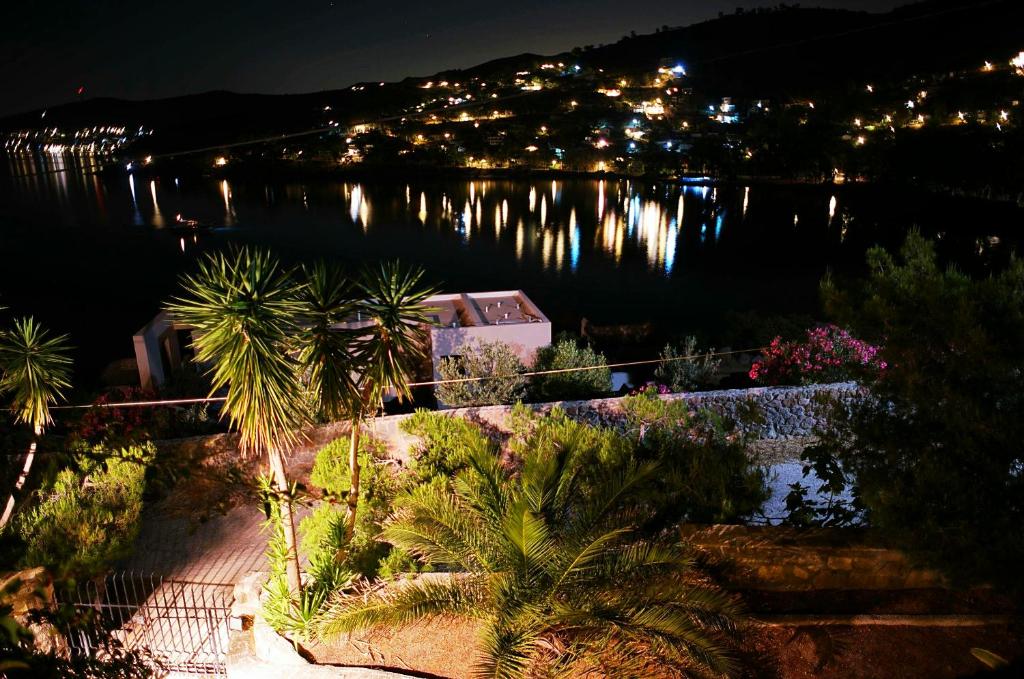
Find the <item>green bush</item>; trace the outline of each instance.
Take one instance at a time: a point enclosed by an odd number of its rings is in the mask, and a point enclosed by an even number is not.
[[[413,415],[402,422],[401,427],[403,432],[420,438],[420,442],[410,451],[412,460],[409,467],[417,484],[427,482],[436,477],[449,478],[456,472],[464,467],[469,453],[481,447],[496,451],[496,447],[476,425],[462,418],[424,410],[417,410]]]
[[[538,350],[534,367],[538,371],[601,367],[595,369],[534,376],[530,386],[530,396],[532,400],[540,402],[586,399],[607,395],[611,390],[611,371],[607,368],[605,356],[571,338],[562,338],[552,345]]]
[[[638,458],[658,462],[664,471],[652,496],[652,502],[660,508],[656,518],[660,525],[673,525],[681,521],[699,523],[737,523],[757,513],[768,498],[765,470],[753,464],[747,452],[747,439],[740,432],[735,422],[706,409],[691,412],[684,401],[660,399],[654,389],[647,389],[634,396],[626,397],[623,403],[626,419],[625,435],[638,443]],[[751,413],[749,417],[756,418],[758,413]]]
[[[478,378],[483,377],[491,378],[472,382],[460,382],[438,385],[437,398],[446,405],[454,407],[478,406],[515,403],[526,395],[526,378],[521,376],[525,369],[517,354],[510,345],[500,342],[479,342],[463,347],[460,355],[443,358],[438,369],[442,379]],[[494,376],[510,376],[507,378],[494,378]]]
[[[571,447],[596,469],[620,465],[628,461],[639,464],[656,463],[663,470],[644,492],[652,510],[650,530],[655,531],[684,522],[707,523],[736,523],[756,513],[768,497],[764,470],[753,464],[746,452],[746,442],[733,423],[707,411],[689,412],[684,402],[659,399],[655,390],[645,390],[638,395],[624,398],[625,424],[619,429],[598,426],[572,419],[558,407],[547,415],[537,415],[525,408],[515,410],[512,417],[513,437],[509,446],[515,458],[526,458],[532,450],[547,451],[548,456],[556,456],[559,450]]]
[[[146,466],[156,453],[151,442],[111,452],[97,448],[90,449],[87,455],[77,455],[75,465],[59,471],[52,482],[37,492],[40,503],[16,518],[17,532],[26,545],[21,565],[28,567],[42,565],[61,573],[80,576],[89,576],[100,572],[116,560],[128,554],[138,533],[145,485]]]
[[[390,545],[378,540],[384,521],[391,511],[394,498],[399,489],[399,479],[386,459],[387,451],[384,442],[364,435],[360,440],[361,480],[361,495],[356,514],[356,525],[351,543],[346,543],[344,522],[350,477],[347,459],[349,448],[349,438],[339,438],[324,446],[317,454],[311,474],[311,483],[324,491],[324,499],[300,522],[301,550],[310,559],[310,573],[318,582],[339,567],[367,578],[376,577],[381,569],[381,563],[390,555]]]
[[[867,383],[871,397],[857,401],[852,408],[837,408],[819,446],[807,452],[808,461],[829,472],[827,481],[836,487],[852,483],[854,517],[861,511],[874,530],[904,547],[924,562],[942,569],[957,582],[1000,584],[1021,591],[1019,569],[1007,565],[1024,563],[1024,396],[1024,260],[1012,259],[1004,271],[976,278],[939,264],[934,244],[914,232],[907,239],[897,258],[879,247],[868,251],[868,277],[863,283],[840,286],[827,279],[824,285],[826,308],[835,319],[869,341],[883,343],[881,357],[889,366]],[[805,516],[821,515],[820,508],[808,514],[796,495],[793,504]]]
[[[667,343],[659,357],[666,362],[659,365],[654,374],[656,379],[665,384],[674,392],[689,391],[710,386],[714,383],[721,361],[713,356],[713,348],[700,355],[697,350],[695,337],[687,336],[681,349]],[[689,360],[682,360],[682,357],[695,357]]]

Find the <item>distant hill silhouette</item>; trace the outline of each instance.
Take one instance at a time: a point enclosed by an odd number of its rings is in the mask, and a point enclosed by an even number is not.
[[[578,61],[590,67],[620,70],[650,70],[666,57],[687,64],[693,85],[701,91],[723,96],[822,96],[871,81],[978,65],[985,58],[1002,58],[1024,47],[1024,0],[927,0],[881,14],[840,10],[780,6],[770,10],[750,10],[687,26],[626,38],[610,45],[577,48],[557,55],[524,54],[493,60],[470,68],[435,74],[436,79],[487,77],[533,68],[543,60]],[[114,123],[158,129],[165,138],[162,145],[170,148],[185,139],[193,146],[226,142],[225,133],[236,139],[262,133],[304,129],[323,120],[323,107],[329,104],[343,121],[393,111],[407,101],[421,78],[412,78],[378,89],[373,82],[357,95],[349,89],[294,95],[240,94],[218,91],[159,100],[135,101],[101,98],[48,108],[44,124],[71,127]],[[41,110],[0,119],[0,131],[42,126]]]

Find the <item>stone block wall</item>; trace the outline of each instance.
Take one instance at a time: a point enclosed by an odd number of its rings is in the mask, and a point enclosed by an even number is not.
[[[862,388],[851,382],[792,387],[770,387],[670,394],[662,395],[663,400],[684,400],[692,409],[707,408],[722,415],[736,419],[749,404],[760,410],[763,421],[747,427],[750,434],[762,439],[781,439],[811,436],[817,427],[824,424],[829,412],[824,400],[833,400],[848,406],[864,395]],[[607,426],[614,426],[623,420],[622,397],[537,404],[529,406],[537,413],[546,413],[557,407],[562,408],[572,417]],[[439,411],[450,417],[461,417],[480,422],[498,431],[507,432],[507,418],[513,407],[502,405],[452,409]],[[408,449],[409,439],[401,430],[401,424],[410,415],[393,415],[376,419],[371,425],[374,435],[389,442],[398,455]]]
[[[736,418],[748,404],[755,406],[763,415],[763,422],[747,429],[756,438],[771,440],[797,438],[811,436],[818,426],[824,424],[829,411],[822,401],[829,399],[848,405],[864,395],[862,388],[851,382],[793,387],[770,387],[671,394],[660,396],[666,400],[683,400],[693,408],[708,408],[725,416]],[[221,461],[238,462],[236,433],[157,442],[160,447],[180,459],[194,460],[196,464],[214,465]],[[530,408],[539,413],[547,413],[558,406],[572,417],[612,427],[623,420],[622,397],[532,404]],[[348,422],[337,422],[313,428],[305,432],[301,442],[290,454],[289,465],[292,472],[301,476],[308,473],[317,449],[336,438],[348,435]],[[401,430],[401,424],[410,414],[375,417],[364,425],[370,434],[387,442],[394,458],[405,459],[414,440]],[[508,418],[513,406],[499,405],[444,410],[439,412],[451,417],[462,417],[478,422],[496,431],[508,433]],[[254,469],[258,459],[251,459],[246,462]]]
[[[714,561],[725,566],[724,581],[731,588],[786,591],[835,590],[896,590],[946,587],[947,583],[939,572],[914,565],[904,552],[881,543],[869,529],[831,528],[801,529],[773,526],[716,525],[712,526],[683,526],[683,537]]]

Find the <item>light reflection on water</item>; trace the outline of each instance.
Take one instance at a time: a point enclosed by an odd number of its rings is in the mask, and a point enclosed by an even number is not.
[[[709,256],[757,211],[761,189],[748,186],[729,188],[644,183],[628,179],[530,181],[477,180],[403,184],[398,186],[343,182],[302,185],[264,185],[257,194],[247,191],[244,207],[246,213],[280,209],[298,203],[305,209],[332,214],[341,228],[354,227],[369,241],[398,237],[400,229],[417,226],[433,232],[442,246],[446,230],[463,246],[498,248],[521,265],[532,264],[551,274],[574,273],[600,259],[613,265],[642,261],[650,273],[670,277],[696,257]],[[166,188],[168,178],[148,178],[149,192],[140,191],[136,174],[97,176],[95,159],[51,154],[33,156],[21,154],[7,157],[8,172],[15,191],[29,196],[48,197],[67,206],[73,193],[80,206],[84,199],[97,214],[128,212],[130,224],[160,229],[168,225],[167,213],[246,232],[248,220],[240,218],[231,180],[216,180],[221,209],[217,215],[201,200],[207,180],[173,180],[173,189]],[[820,231],[813,238],[844,242],[853,222],[840,194],[821,195],[820,220],[806,226]],[[791,228],[801,232],[805,226],[796,209],[790,211]],[[127,198],[124,211],[110,204],[119,193]],[[123,195],[116,187],[119,182],[128,189]],[[739,221],[729,219],[732,205]]]
[[[818,284],[826,270],[859,271],[867,248],[879,242],[895,248],[912,225],[927,235],[944,234],[939,248],[950,260],[971,271],[1006,260],[1011,250],[1021,251],[1021,209],[854,187],[721,186],[717,188],[613,179],[464,180],[433,178],[396,182],[322,180],[305,182],[97,172],[96,160],[85,156],[16,154],[0,160],[0,239],[6,266],[0,268],[0,302],[22,313],[50,313],[61,331],[71,332],[82,351],[115,359],[131,348],[127,338],[154,315],[199,254],[237,242],[270,247],[290,261],[327,258],[355,268],[388,257],[424,266],[429,280],[449,291],[524,288],[560,329],[578,329],[581,316],[604,324],[654,322],[688,332],[702,327],[714,333],[723,315],[734,311],[817,314]],[[176,224],[178,214],[203,225],[195,233]],[[42,255],[53,264],[40,284],[38,262]]]

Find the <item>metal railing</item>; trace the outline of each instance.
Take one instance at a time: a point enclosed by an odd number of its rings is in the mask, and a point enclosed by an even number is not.
[[[102,579],[85,582],[76,589],[59,594],[62,603],[71,605],[90,622],[68,634],[68,643],[73,653],[88,656],[101,650],[104,639],[111,639],[129,651],[140,651],[155,661],[163,672],[226,677],[226,658],[232,585],[167,579],[159,575],[125,571],[111,574]]]

